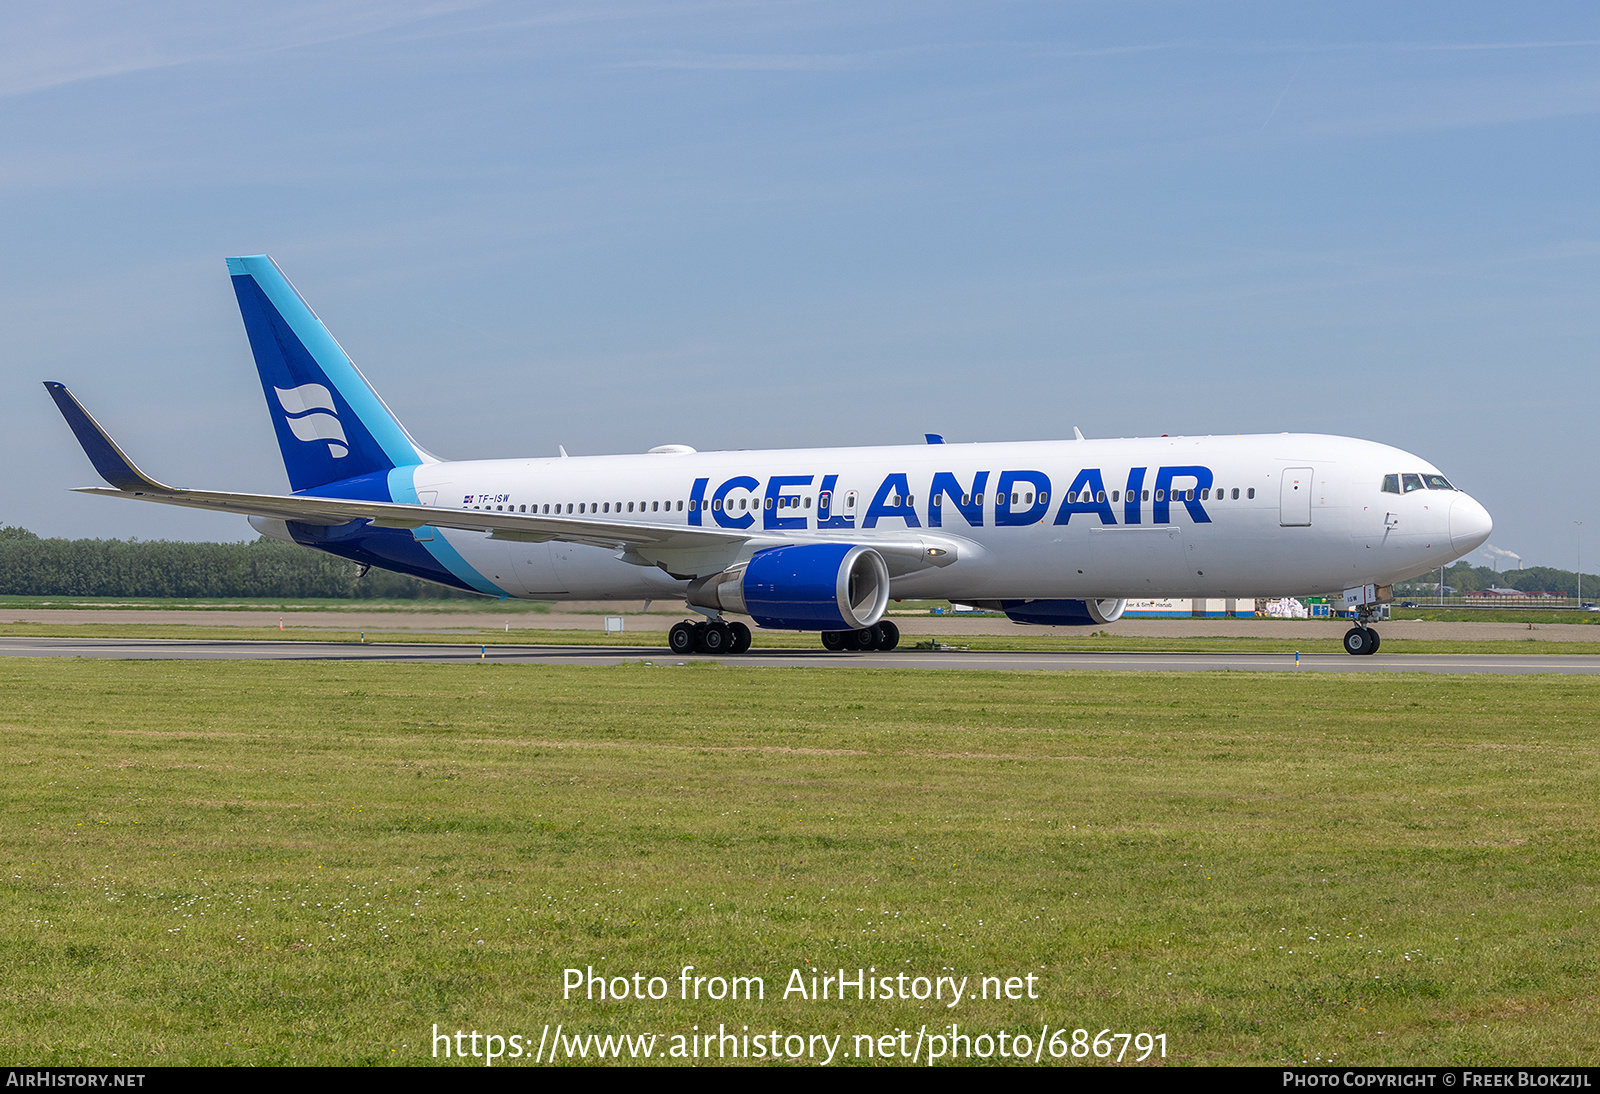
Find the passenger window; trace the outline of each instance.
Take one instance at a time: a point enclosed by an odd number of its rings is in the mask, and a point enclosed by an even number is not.
[[[1249,488],[1247,492],[1247,498],[1253,500],[1255,497],[1256,492],[1255,488]]]
[[[1141,493],[1141,500],[1148,501],[1150,497],[1150,490],[1142,490]]]
[[[937,508],[942,507],[942,494],[936,493],[930,498],[930,506]]]
[[[714,511],[720,511],[722,508],[722,503],[721,499],[714,499],[712,503],[712,507]]]
[[[1209,500],[1210,493],[1210,489],[1201,489],[1201,501]]]
[[[1029,505],[1033,505],[1033,494],[1030,492],[1025,495],[1024,503]]]
[[[684,507],[684,503],[681,499],[677,503],[677,507],[678,511],[682,511]]]
[[[804,508],[809,509],[811,506],[811,499],[808,495],[804,500],[803,504]]]
[[[1238,488],[1232,488],[1231,499],[1234,500],[1239,500],[1240,492]]]
[[[1388,474],[1383,477],[1382,486],[1382,492],[1397,494],[1401,493],[1400,487],[1399,474]]]
[[[774,507],[774,502],[772,498],[768,497],[765,501],[765,508],[768,510],[772,510]]]
[[[1120,490],[1115,490],[1111,492],[1111,501],[1114,503],[1120,500]]]
[[[968,494],[963,494],[962,499],[962,505],[967,506],[971,504],[971,496]],[[978,501],[981,505],[981,494]]]
[[[1408,493],[1424,489],[1422,478],[1420,475],[1407,473],[1402,475],[1402,481],[1404,492]]]
[[[1103,503],[1107,500],[1104,490],[1097,492],[1095,499],[1097,503]]]
[[[1066,499],[1068,504],[1075,504],[1077,500],[1077,492],[1069,490]]]
[[[1155,492],[1155,500],[1159,501],[1163,500],[1164,496],[1164,491],[1158,488]]]

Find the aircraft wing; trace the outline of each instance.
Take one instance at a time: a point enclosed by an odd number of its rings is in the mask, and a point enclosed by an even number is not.
[[[475,510],[462,510],[366,500],[297,495],[277,495],[198,490],[169,486],[143,473],[61,383],[45,382],[47,388],[97,470],[111,487],[82,487],[79,492],[327,526],[365,519],[380,527],[413,529],[426,526],[485,532],[496,538],[538,542],[554,540],[622,550],[645,547],[667,550],[737,547],[756,537],[738,531]]]
[[[741,544],[754,538],[739,532],[549,517],[500,512],[452,509],[348,499],[209,491],[170,487],[152,482],[148,488],[123,490],[101,487],[78,488],[77,492],[276,519],[318,526],[333,526],[364,518],[377,527],[411,529],[429,526],[491,533],[492,538],[539,542],[554,540],[617,549],[651,546],[672,549]]]
[[[143,473],[61,383],[46,382],[46,386],[94,466],[111,487],[81,487],[78,492],[323,526],[366,520],[381,528],[414,529],[426,526],[488,533],[492,538],[532,542],[559,541],[620,551],[625,559],[647,565],[659,565],[677,577],[716,572],[757,549],[801,542],[857,541],[853,535],[776,536],[744,531],[477,510],[461,510],[390,502],[297,494],[277,495],[199,490],[169,486]],[[961,557],[982,554],[982,549],[969,541],[936,533],[870,539],[895,577],[932,566],[948,566]]]

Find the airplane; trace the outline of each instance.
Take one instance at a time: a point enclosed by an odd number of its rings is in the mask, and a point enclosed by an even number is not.
[[[485,595],[549,601],[680,598],[702,620],[679,622],[667,636],[674,653],[738,654],[750,646],[750,626],[818,632],[826,650],[893,650],[900,632],[884,614],[891,598],[938,598],[1003,612],[1016,623],[1095,626],[1118,620],[1129,597],[1250,598],[1332,594],[1352,613],[1345,651],[1366,656],[1380,647],[1374,623],[1394,583],[1434,570],[1487,542],[1493,523],[1486,509],[1420,456],[1367,440],[1312,434],[1173,437],[1063,441],[948,444],[932,433],[923,445],[716,452],[667,443],[637,455],[450,461],[429,454],[406,430],[270,257],[259,255],[226,259],[289,479],[291,494],[252,494],[171,487],[142,472],[60,382],[45,385],[106,486],[81,488],[86,493],[242,514],[266,536]]]

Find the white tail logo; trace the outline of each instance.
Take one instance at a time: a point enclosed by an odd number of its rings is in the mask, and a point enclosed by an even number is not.
[[[340,459],[348,454],[347,439],[336,414],[336,407],[328,389],[323,385],[312,383],[289,389],[273,387],[281,406],[288,416],[286,420],[295,437],[302,442],[328,441],[331,455]]]

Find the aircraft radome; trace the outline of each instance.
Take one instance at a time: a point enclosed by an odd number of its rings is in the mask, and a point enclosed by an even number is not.
[[[1380,641],[1369,623],[1393,583],[1431,571],[1485,543],[1492,526],[1488,512],[1425,459],[1370,441],[1311,434],[950,444],[931,434],[926,445],[701,453],[675,443],[628,455],[447,462],[415,442],[268,256],[228,258],[227,262],[293,492],[283,496],[171,488],[142,473],[60,383],[45,384],[97,470],[110,485],[85,492],[245,514],[261,533],[354,560],[492,596],[545,600],[681,598],[706,620],[674,626],[669,643],[675,652],[740,653],[749,646],[750,628],[728,615],[745,615],[761,627],[818,632],[827,649],[893,649],[899,632],[883,615],[890,598],[941,598],[1001,610],[1018,623],[1093,625],[1117,620],[1128,597],[1250,598],[1332,593],[1355,612],[1344,646],[1352,654],[1372,653]]]

